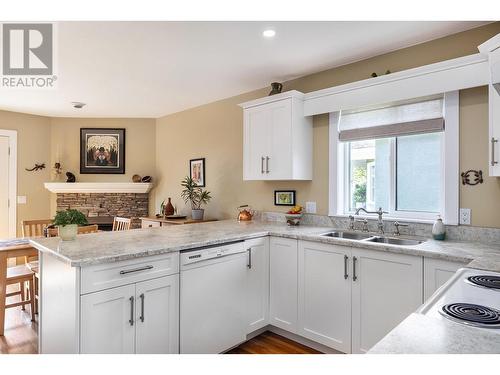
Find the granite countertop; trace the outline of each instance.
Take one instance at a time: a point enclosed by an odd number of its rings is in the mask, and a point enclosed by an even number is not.
[[[259,221],[239,222],[232,220],[219,221],[179,226],[139,229],[117,232],[102,232],[77,236],[75,241],[61,241],[59,237],[31,239],[31,244],[41,251],[51,253],[72,266],[77,267],[154,255],[234,241],[260,237],[268,235],[362,248],[463,262],[474,268],[500,271],[500,246],[469,242],[428,240],[420,245],[412,246],[403,246],[319,236],[333,228],[305,225],[290,227],[283,223]]]
[[[424,315],[417,313],[413,313],[373,347],[369,351],[370,354],[448,354],[452,353],[461,354],[496,354],[500,353],[500,335],[495,329],[490,330],[472,327],[446,320],[440,320]]]

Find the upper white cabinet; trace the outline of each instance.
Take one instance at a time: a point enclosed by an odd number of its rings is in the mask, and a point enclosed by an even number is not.
[[[489,176],[500,176],[500,33],[494,37],[480,45],[478,48],[482,55],[488,56],[489,72],[489,141]]]
[[[270,324],[294,333],[297,331],[297,317],[298,297],[297,293],[298,271],[298,241],[293,239],[271,237],[270,246]]]
[[[423,262],[422,257],[361,249],[352,249],[352,353],[363,353],[368,350],[421,305],[423,301]]]
[[[250,333],[267,325],[269,321],[269,237],[264,237],[245,241],[245,245],[248,253],[247,274],[247,301],[246,305],[247,323],[247,333]]]
[[[428,258],[424,258],[424,300],[429,299],[433,293],[449,280],[456,272],[460,268],[465,267],[467,263],[449,261],[445,260]]]
[[[312,117],[303,117],[303,93],[293,90],[284,93],[239,104],[243,109],[244,120],[243,159],[243,180],[312,180],[312,154],[313,146]]]
[[[298,282],[298,333],[302,336],[337,350],[347,353],[351,353],[351,306],[350,247],[332,245],[306,241],[299,241]]]

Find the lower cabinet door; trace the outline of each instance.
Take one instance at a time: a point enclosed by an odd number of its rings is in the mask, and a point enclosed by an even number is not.
[[[424,258],[424,301],[430,298],[434,292],[438,289],[450,279],[456,272],[460,267],[465,267],[466,263],[458,262],[454,262],[438,259]]]
[[[421,305],[423,301],[423,257],[352,248],[353,257],[352,307],[352,353],[363,353],[367,351]]]
[[[136,296],[135,284],[131,284],[81,296],[81,316],[80,339],[80,353],[111,354],[133,354],[135,351],[135,309],[136,305],[135,294]]]
[[[270,240],[270,324],[296,334],[297,328],[298,288],[298,241],[292,239],[273,237]]]
[[[245,241],[245,245],[248,253],[247,265],[246,310],[247,321],[246,334],[250,333],[267,325],[269,321],[269,237],[264,237]]]
[[[299,241],[298,274],[298,334],[309,339],[345,353],[351,353],[351,277],[349,268],[350,256],[350,248],[345,246],[339,246],[303,241]]]
[[[141,354],[174,354],[179,353],[179,274],[137,283],[136,287],[136,353]]]

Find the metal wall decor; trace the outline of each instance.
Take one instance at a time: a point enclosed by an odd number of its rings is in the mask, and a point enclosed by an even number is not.
[[[29,169],[27,168],[25,168],[25,170],[30,172],[35,171],[37,171],[45,169],[46,167],[45,163],[39,163],[41,164],[35,163],[35,165],[34,167]]]
[[[472,186],[477,185],[483,183],[482,169],[478,171],[474,170],[469,170],[461,173],[462,180],[462,184],[465,185],[470,185]]]

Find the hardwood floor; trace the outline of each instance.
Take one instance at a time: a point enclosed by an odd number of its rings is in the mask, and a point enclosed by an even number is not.
[[[226,353],[228,354],[322,354],[316,350],[269,331],[266,331]]]
[[[6,310],[5,319],[5,329],[4,336],[0,336],[0,354],[36,354],[38,351],[38,333],[37,335],[38,326],[38,322],[31,322],[29,311],[30,307],[26,305],[26,311],[22,311],[20,307],[12,308]],[[19,296],[9,297],[9,302],[19,301]],[[14,291],[16,287],[9,286],[7,291]]]

